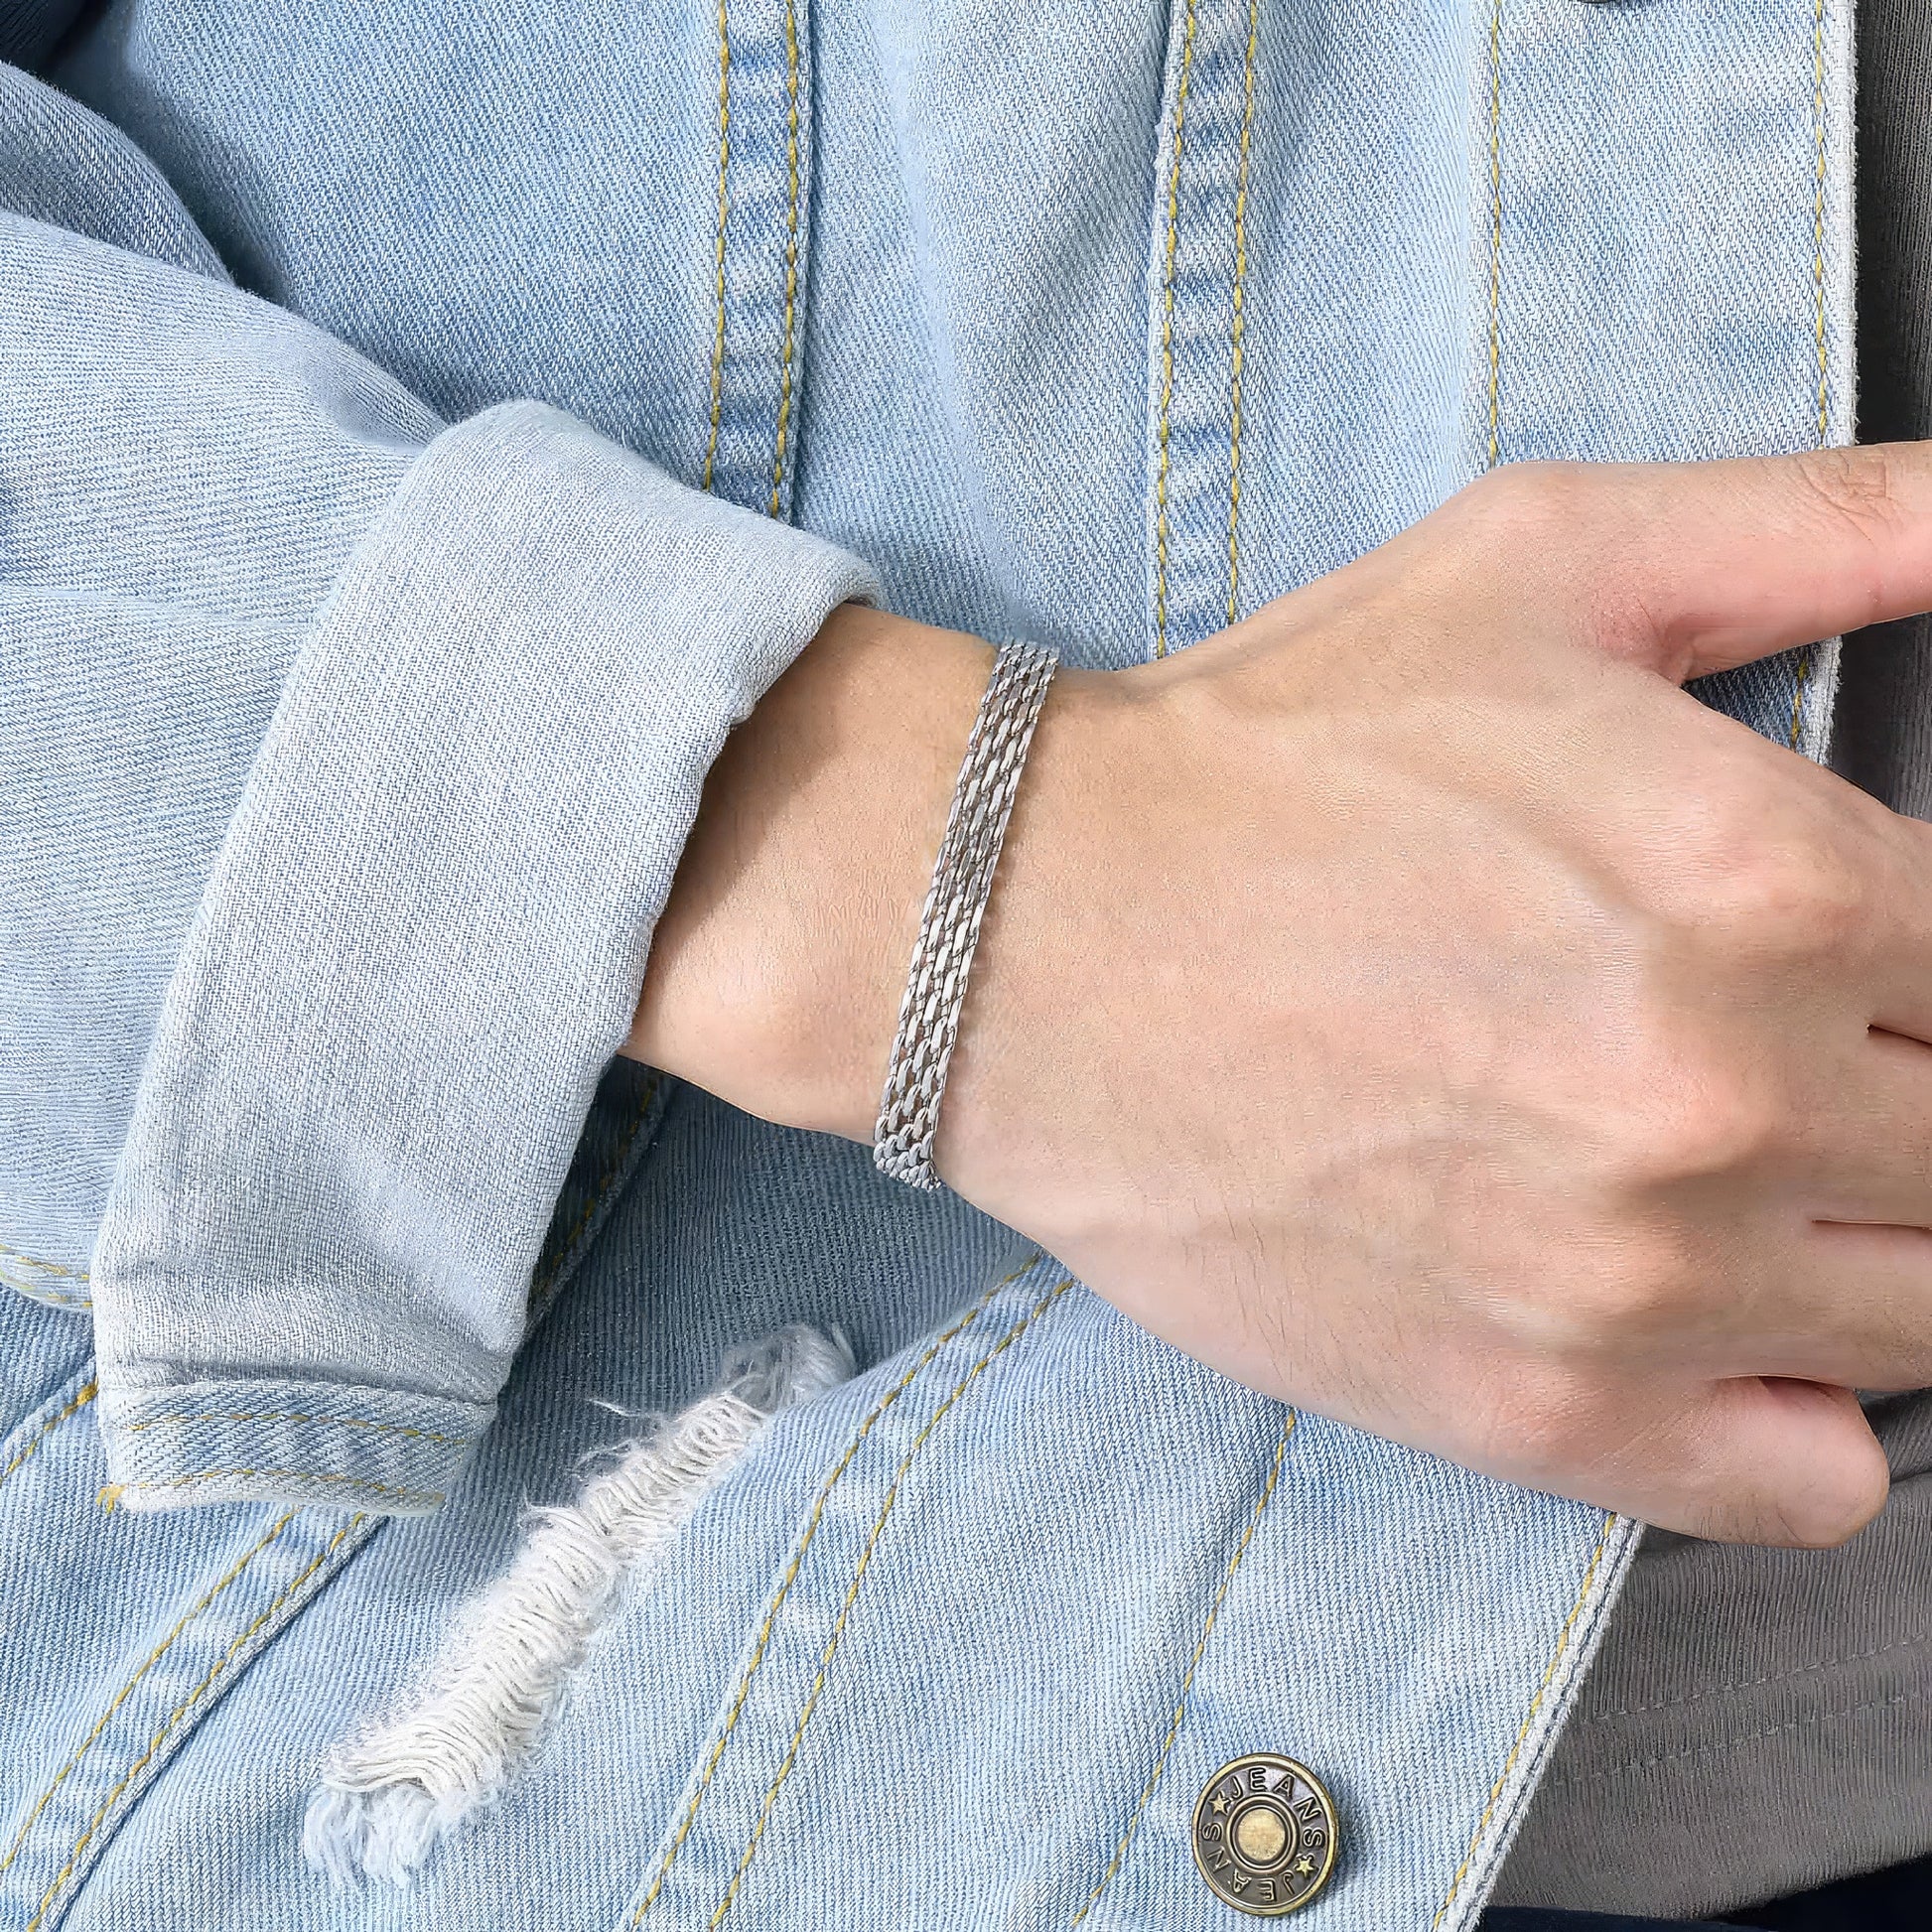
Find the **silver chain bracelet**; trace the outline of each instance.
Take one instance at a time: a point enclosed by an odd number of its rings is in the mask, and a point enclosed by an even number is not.
[[[895,1037],[875,1137],[875,1163],[882,1172],[918,1188],[935,1189],[941,1184],[930,1164],[944,1082],[960,1025],[967,981],[1018,782],[1058,657],[1052,649],[1020,639],[1002,642],[973,725],[924,906]]]

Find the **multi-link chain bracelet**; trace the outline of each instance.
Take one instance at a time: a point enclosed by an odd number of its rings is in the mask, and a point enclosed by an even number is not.
[[[941,1184],[930,1164],[942,1093],[960,1023],[968,976],[1022,770],[1057,660],[1054,650],[1030,642],[1009,639],[1001,645],[969,739],[918,930],[876,1129],[875,1162],[881,1171],[917,1188],[934,1189]]]

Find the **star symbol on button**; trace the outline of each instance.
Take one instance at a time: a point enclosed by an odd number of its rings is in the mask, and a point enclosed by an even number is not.
[[[1190,1816],[1190,1847],[1193,1863],[1208,1891],[1237,1914],[1274,1918],[1298,1911],[1316,1897],[1335,1873],[1339,1825],[1335,1806],[1313,1771],[1276,1752],[1253,1752],[1225,1763],[1199,1787]]]

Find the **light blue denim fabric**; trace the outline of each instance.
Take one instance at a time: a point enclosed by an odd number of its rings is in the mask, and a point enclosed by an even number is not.
[[[1472,1920],[1610,1602],[1636,1530],[1259,1399],[1153,1340],[984,1216],[878,1178],[861,1148],[769,1127],[614,1057],[710,758],[835,604],[851,596],[1114,667],[1186,644],[1395,532],[1490,463],[1537,455],[1694,457],[1850,439],[1850,19],[1842,1],[1427,0],[1426,5],[807,0],[291,9],[262,0],[116,0],[65,45],[44,81],[0,76],[0,1925],[73,1928],[1230,1926],[1187,1852],[1192,1800],[1216,1765],[1253,1749],[1303,1758],[1336,1795],[1344,1859],[1307,1926],[1459,1932]],[[772,1422],[606,1619],[529,1762],[401,1888],[334,1885],[302,1857],[303,1813],[330,1753],[412,1696],[463,1608],[511,1559],[523,1503],[567,1504],[626,1415],[690,1403],[732,1345],[797,1320],[846,1333],[860,1374]],[[1822,754],[1835,657],[1818,646],[1711,683],[1704,695],[1802,753]]]

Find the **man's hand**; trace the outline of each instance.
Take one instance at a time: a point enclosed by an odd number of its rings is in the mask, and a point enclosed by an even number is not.
[[[1932,832],[1683,694],[1682,679],[1932,604],[1932,445],[1716,465],[1517,467],[1486,478],[1400,538],[1183,654],[1118,674],[1061,673],[1035,744],[979,951],[935,1150],[939,1172],[968,1198],[1028,1234],[1145,1326],[1245,1383],[1474,1467],[1708,1537],[1827,1544],[1855,1532],[1883,1501],[1886,1464],[1850,1389],[1932,1384]],[[633,1048],[759,1112],[867,1139],[928,869],[988,652],[954,635],[856,612],[838,618],[727,749],[659,936]]]

